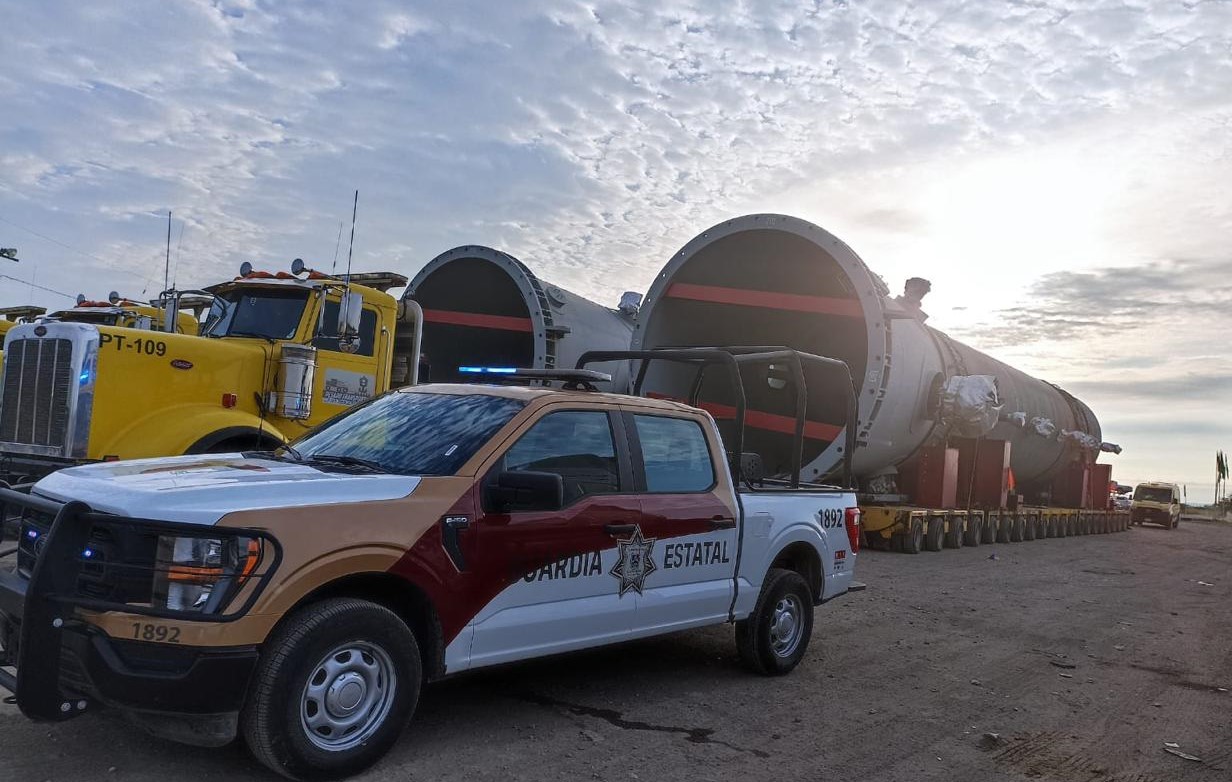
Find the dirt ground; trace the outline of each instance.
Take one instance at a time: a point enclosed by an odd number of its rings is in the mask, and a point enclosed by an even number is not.
[[[411,729],[389,757],[363,780],[671,780],[768,779],[939,780],[1063,780],[1067,782],[1163,782],[1232,780],[1232,559],[1232,526],[1188,522],[1173,532],[1148,526],[1121,533],[909,555],[877,552],[861,554],[856,573],[870,588],[822,606],[808,658],[792,676],[769,680],[744,673],[737,665],[730,628],[717,628],[469,675],[428,688]],[[186,748],[150,739],[101,714],[54,726],[33,724],[5,704],[0,710],[0,780],[273,780],[237,746],[221,750]],[[1188,760],[1164,751],[1166,741],[1200,760]]]

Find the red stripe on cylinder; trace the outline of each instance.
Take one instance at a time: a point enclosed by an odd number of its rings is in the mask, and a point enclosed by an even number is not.
[[[745,410],[745,425],[749,427],[791,435],[795,433],[796,418],[755,410]],[[838,438],[844,428],[835,425],[805,420],[804,436],[809,439],[827,442],[832,442]],[[697,407],[706,410],[717,420],[734,420],[736,415],[736,407],[708,402],[698,402]],[[683,402],[685,400],[654,392],[648,392],[647,397]]]
[[[669,286],[665,296],[671,298],[772,309],[836,315],[863,318],[863,310],[858,300],[732,288],[676,282]]]
[[[509,331],[533,333],[533,324],[530,318],[524,318],[475,313],[424,309],[423,316],[425,322]]]

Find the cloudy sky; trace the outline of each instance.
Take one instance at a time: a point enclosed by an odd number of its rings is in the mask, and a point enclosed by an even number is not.
[[[66,304],[63,293],[153,295],[161,288],[167,209],[173,210],[173,274],[181,287],[217,281],[247,259],[278,268],[296,256],[329,267],[354,188],[360,191],[355,269],[413,272],[437,254],[458,244],[483,243],[511,251],[552,281],[608,304],[624,289],[645,287],[670,254],[705,227],[741,213],[776,210],[813,221],[843,238],[896,290],[908,275],[930,278],[929,322],[1011,363],[1068,387],[1097,410],[1108,438],[1126,446],[1113,475],[1126,483],[1160,476],[1188,483],[1192,498],[1210,499],[1215,448],[1232,446],[1232,2],[1134,2],[657,2],[347,3],[169,0],[118,3],[0,0],[0,245],[19,248],[21,262],[0,267],[0,303]]]

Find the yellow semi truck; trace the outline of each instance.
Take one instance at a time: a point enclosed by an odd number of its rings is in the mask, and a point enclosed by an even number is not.
[[[18,306],[0,308],[0,340],[13,327],[21,323],[31,322],[38,317],[46,313],[46,308],[32,305],[22,305]]]
[[[255,271],[246,262],[235,279],[190,294],[210,294],[214,299],[199,334],[139,330],[112,324],[47,319],[11,327],[6,335],[3,376],[0,386],[0,471],[10,483],[21,483],[59,468],[80,462],[185,454],[269,449],[287,442],[313,426],[393,386],[414,383],[417,374],[421,317],[417,304],[399,302],[386,291],[406,284],[406,277],[388,272],[335,277],[314,272],[297,260],[292,273]],[[182,293],[170,293],[160,322],[180,323]]]
[[[168,331],[165,327],[165,308],[126,299],[112,291],[107,301],[88,300],[84,295],[78,295],[76,307],[52,312],[46,315],[45,319],[69,322],[75,322],[144,330]],[[196,334],[200,323],[191,310],[202,305],[202,298],[206,307],[209,303],[208,297],[198,296],[191,301],[182,303],[174,319],[176,325],[174,332],[181,334]]]

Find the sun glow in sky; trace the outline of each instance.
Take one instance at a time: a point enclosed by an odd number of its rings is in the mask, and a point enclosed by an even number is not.
[[[639,2],[540,0],[506,3],[396,2],[272,4],[256,0],[153,0],[128,4],[0,1],[6,25],[0,82],[0,246],[18,246],[22,262],[0,268],[0,302],[64,306],[76,293],[154,295],[162,285],[166,209],[174,210],[173,269],[180,286],[214,283],[247,260],[282,269],[296,256],[328,268],[355,188],[361,190],[355,268],[413,273],[437,254],[459,244],[483,243],[511,251],[547,279],[610,305],[627,288],[644,289],[669,256],[704,228],[739,214],[775,210],[811,220],[845,240],[896,291],[909,275],[930,278],[929,322],[1012,364],[1070,388],[1097,410],[1109,439],[1127,446],[1113,474],[1123,482],[1167,476],[1191,485],[1191,497],[1209,499],[1215,448],[1232,451],[1232,365],[1223,335],[1232,330],[1232,2],[1134,4],[1124,0],[904,4],[896,0],[807,5],[761,0],[725,9],[689,0]]]

